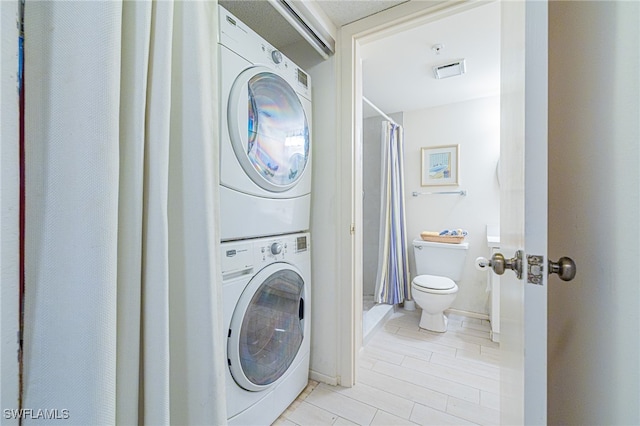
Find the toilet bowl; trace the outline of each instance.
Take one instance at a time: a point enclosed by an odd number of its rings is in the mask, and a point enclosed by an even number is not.
[[[412,282],[412,296],[417,305],[422,308],[422,313],[419,326],[424,329],[439,332],[446,332],[448,319],[443,312],[450,307],[457,296],[458,288],[454,281],[448,278],[444,277],[429,275],[418,275]]]
[[[437,332],[445,332],[447,328],[447,318],[444,311],[452,306],[458,291],[458,287],[456,283],[461,277],[468,248],[468,243],[453,244],[424,241],[420,239],[413,240],[415,262],[417,274],[411,284],[413,301],[422,309],[419,327],[424,329]]]

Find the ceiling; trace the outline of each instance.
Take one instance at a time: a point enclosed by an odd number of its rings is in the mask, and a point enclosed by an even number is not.
[[[318,4],[325,13],[338,28],[345,25],[356,21],[410,0],[319,0],[315,0],[314,3]]]
[[[387,114],[403,111],[409,111],[499,94],[500,12],[499,2],[491,2],[474,8],[364,45],[361,52],[363,59],[363,94]],[[280,50],[304,40],[266,0],[219,0],[220,4],[226,8]],[[338,28],[347,24],[403,3],[408,0],[314,0]],[[466,74],[441,80],[434,79],[432,67],[462,58],[466,60]],[[377,113],[365,104],[364,113],[366,117]],[[436,44],[443,44],[440,54],[436,54],[431,48]]]
[[[416,110],[500,94],[500,2],[492,2],[371,43],[365,44],[361,50],[363,61],[363,94],[379,108],[388,113]],[[434,77],[432,67],[465,58],[466,74],[439,80]],[[439,54],[431,48],[438,44],[444,45]],[[365,115],[371,115],[371,110],[365,109]]]

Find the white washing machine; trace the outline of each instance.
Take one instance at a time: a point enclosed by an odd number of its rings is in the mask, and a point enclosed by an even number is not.
[[[309,229],[311,178],[311,77],[220,5],[219,14],[220,112],[220,199],[221,213],[220,224],[222,241],[305,231]]]
[[[310,348],[310,242],[308,232],[282,236],[221,243],[221,262],[223,281],[223,310],[225,330],[227,335],[226,346],[227,364],[226,379],[228,422],[232,425],[270,425],[295,399],[308,383]]]

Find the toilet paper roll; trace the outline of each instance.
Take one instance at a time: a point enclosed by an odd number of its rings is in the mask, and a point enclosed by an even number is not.
[[[490,269],[490,261],[487,259],[483,257],[478,257],[475,261],[475,266],[477,270],[484,271]]]

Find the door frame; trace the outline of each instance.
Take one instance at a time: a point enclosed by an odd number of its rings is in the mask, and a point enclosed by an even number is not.
[[[483,5],[488,2],[471,0],[459,1],[449,0],[436,3],[430,2],[408,2],[347,25],[341,28],[339,39],[339,55],[337,59],[338,112],[339,146],[337,153],[339,161],[338,168],[338,181],[337,198],[339,213],[336,234],[338,249],[342,255],[338,256],[338,282],[343,284],[338,286],[339,327],[337,363],[339,382],[342,386],[353,386],[356,382],[358,355],[362,345],[362,293],[363,289],[362,268],[362,232],[363,226],[362,185],[362,69],[360,49],[362,45]]]

